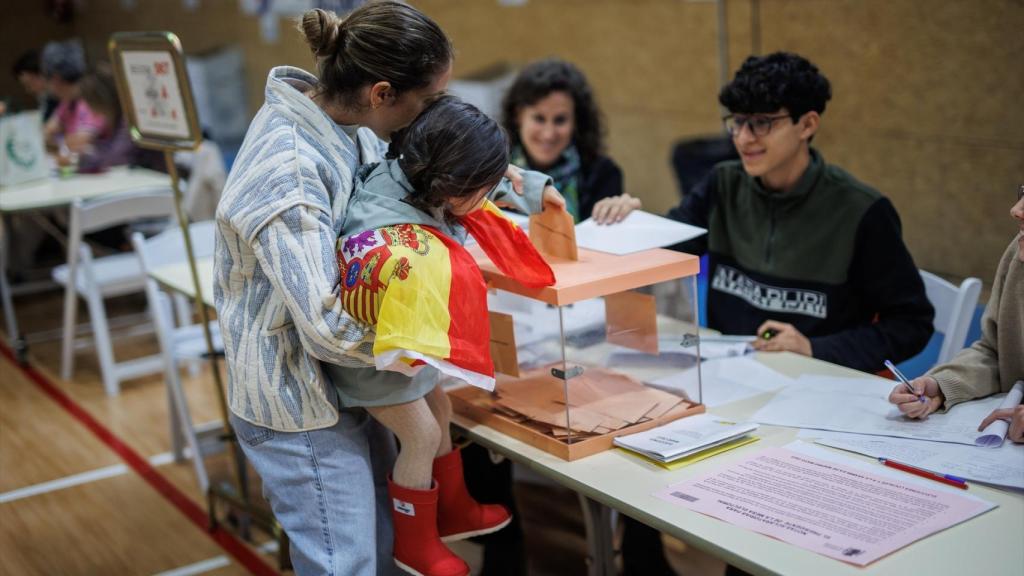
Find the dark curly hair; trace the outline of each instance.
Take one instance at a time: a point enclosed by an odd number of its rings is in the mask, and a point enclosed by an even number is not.
[[[751,56],[746,59],[731,82],[720,90],[719,102],[732,113],[773,113],[785,107],[794,122],[809,111],[824,112],[827,102],[831,97],[831,86],[827,78],[808,60],[796,54],[785,52],[777,52],[763,56]]]
[[[493,186],[500,182],[509,164],[509,150],[508,139],[503,129],[497,123],[474,106],[452,95],[443,95],[434,100],[409,126],[393,134],[388,156],[397,159],[401,168],[414,190],[407,202],[424,211],[445,206],[447,199],[469,197],[479,192],[481,188]]]
[[[502,121],[513,146],[521,145],[518,122],[519,112],[523,107],[533,105],[553,92],[562,91],[568,93],[574,102],[574,140],[584,164],[592,163],[604,150],[602,117],[591,88],[584,75],[574,64],[558,59],[546,59],[529,64],[519,73],[503,99],[502,108]]]

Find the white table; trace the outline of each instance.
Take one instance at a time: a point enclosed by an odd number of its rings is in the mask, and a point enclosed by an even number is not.
[[[0,223],[0,296],[10,339],[19,355],[23,357],[26,350],[24,341],[19,331],[11,296],[11,288],[7,276],[7,252],[10,240],[6,231],[10,228],[10,214],[67,207],[76,200],[136,191],[140,189],[156,187],[169,187],[171,182],[168,175],[143,168],[116,167],[106,172],[98,174],[78,174],[65,178],[48,178],[0,188],[0,215],[4,219]]]
[[[184,295],[194,300],[195,291],[190,269],[187,262],[180,262],[174,264],[162,266],[150,271],[150,277],[167,289]],[[213,257],[196,259],[196,268],[199,275],[200,283],[204,304],[212,308],[214,304],[213,299]]]
[[[753,574],[862,575],[890,574],[904,576],[909,574],[948,575],[978,574],[1019,576],[1024,570],[1024,495],[970,483],[971,493],[1000,505],[994,510],[911,545],[864,568],[858,568],[671,504],[650,495],[662,488],[722,466],[768,447],[781,446],[795,439],[797,429],[763,426],[756,433],[762,440],[672,472],[641,461],[616,449],[569,463],[487,427],[456,417],[456,422],[471,439],[599,503],[615,509]],[[789,353],[759,354],[756,359],[788,375],[813,374],[867,378],[863,373]],[[770,393],[713,409],[715,415],[735,420],[747,419],[770,399]]]
[[[970,493],[999,504],[996,509],[913,544],[861,569],[656,499],[651,494],[669,484],[673,484],[717,468],[764,448],[785,445],[794,439],[798,430],[764,425],[756,433],[762,440],[672,472],[646,463],[616,449],[569,463],[492,429],[455,416],[454,422],[469,438],[578,493],[597,505],[585,508],[588,519],[593,574],[609,574],[611,540],[602,506],[613,508],[753,574],[901,576],[916,574],[961,576],[965,574],[1020,576],[1024,569],[1024,494],[994,489],[970,482]],[[867,378],[863,373],[789,353],[756,355],[756,359],[787,375],[815,374]],[[192,281],[187,265],[177,265],[154,271],[152,276],[164,286],[192,295]],[[739,421],[748,418],[770,399],[770,393],[713,409],[714,414]],[[212,304],[213,264],[210,258],[197,261],[206,303]],[[873,459],[846,453],[852,457]]]

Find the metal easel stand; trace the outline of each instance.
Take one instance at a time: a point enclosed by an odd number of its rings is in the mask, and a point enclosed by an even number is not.
[[[217,359],[223,353],[215,348],[209,325],[209,316],[203,295],[192,244],[188,217],[184,211],[184,202],[172,149],[164,148],[164,154],[175,200],[177,219],[182,232],[200,318],[207,347],[207,352],[223,425],[220,439],[230,446],[234,471],[234,482],[211,482],[207,492],[209,527],[211,531],[223,526],[234,528],[243,539],[251,540],[250,526],[254,524],[274,537],[278,544],[278,560],[282,569],[289,567],[288,537],[271,513],[254,505],[251,498],[246,458],[231,427],[225,391]],[[217,516],[221,505],[233,513],[237,521],[236,525],[222,524]],[[192,457],[202,458],[201,453]]]

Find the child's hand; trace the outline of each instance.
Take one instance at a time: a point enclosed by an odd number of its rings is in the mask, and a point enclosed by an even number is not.
[[[505,176],[510,182],[515,193],[521,196],[524,194],[524,180],[522,174],[523,170],[514,165],[509,164],[506,171]]]
[[[545,209],[549,207],[560,210],[565,210],[566,206],[564,197],[559,193],[557,189],[550,185],[549,185],[544,188],[542,197],[543,203]]]

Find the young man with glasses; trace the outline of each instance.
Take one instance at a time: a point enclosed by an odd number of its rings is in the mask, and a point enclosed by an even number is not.
[[[902,240],[900,219],[890,201],[840,168],[826,163],[821,154],[810,145],[832,92],[829,83],[813,64],[798,55],[781,52],[747,59],[734,78],[719,94],[720,103],[730,111],[724,120],[741,160],[722,163],[668,215],[674,219],[708,228],[708,235],[681,247],[690,253],[709,253],[708,325],[726,334],[773,335],[755,340],[755,348],[770,351],[790,351],[868,372],[880,371],[885,358],[898,362],[919,353],[932,335],[933,311],[912,258]]]
[[[756,349],[770,351],[789,351],[869,372],[882,371],[885,358],[898,362],[923,350],[933,331],[933,310],[916,267],[902,239],[900,220],[889,200],[838,167],[826,163],[820,153],[810,146],[832,91],[829,82],[812,63],[795,54],[781,52],[747,59],[731,82],[720,91],[719,101],[730,113],[723,119],[741,160],[721,163],[668,214],[670,218],[709,229],[707,235],[679,246],[682,251],[709,255],[708,326],[727,334],[750,335]],[[657,531],[627,518],[622,546],[624,574],[673,574],[665,561]],[[743,574],[731,566],[726,574]]]

